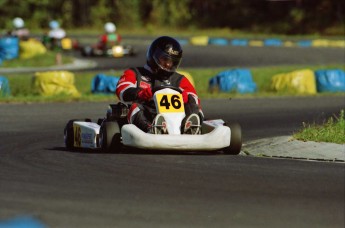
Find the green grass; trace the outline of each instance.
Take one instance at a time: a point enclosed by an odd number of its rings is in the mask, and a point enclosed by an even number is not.
[[[303,129],[300,131],[294,134],[293,137],[299,140],[306,141],[327,142],[341,144],[345,144],[345,127],[344,110],[341,110],[339,116],[330,117],[327,121],[321,125],[313,124],[309,124],[303,123]]]
[[[0,64],[0,69],[3,68],[12,68],[33,67],[37,66],[41,67],[45,67],[52,66],[56,65],[56,54],[59,52],[53,51],[47,51],[46,53],[41,55],[37,55],[31,58],[26,59],[16,58],[18,59],[8,60],[4,60],[2,64],[1,66]],[[73,62],[73,57],[68,56],[63,54],[62,59],[62,63],[65,64]]]
[[[208,80],[222,71],[229,69],[230,68],[210,68],[200,69],[190,68],[181,69],[181,71],[186,71],[192,75],[198,95],[201,99],[218,98],[249,98],[262,97],[285,96],[301,96],[301,95],[287,92],[281,92],[277,93],[270,88],[272,75],[289,72],[300,69],[305,69],[307,68],[312,70],[323,69],[330,69],[339,68],[345,70],[344,66],[340,64],[336,65],[299,66],[285,66],[263,67],[256,67],[250,68],[252,73],[254,82],[257,83],[258,91],[252,94],[241,94],[234,92],[227,93],[223,92],[219,92],[211,93],[208,88]],[[11,92],[11,97],[0,97],[0,102],[44,102],[63,101],[67,102],[74,101],[112,101],[117,98],[113,95],[109,95],[91,94],[91,82],[94,76],[99,73],[103,73],[107,75],[119,76],[123,73],[122,69],[121,71],[89,72],[80,72],[74,73],[75,79],[75,85],[77,89],[82,95],[79,97],[73,97],[66,95],[52,96],[48,97],[35,94],[32,87],[32,82],[35,74],[5,74],[9,81]],[[320,93],[313,96],[334,95],[344,95],[344,93]],[[310,95],[303,95],[304,96],[312,96]]]

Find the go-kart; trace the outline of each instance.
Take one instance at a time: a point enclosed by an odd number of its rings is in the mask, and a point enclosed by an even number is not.
[[[44,46],[48,49],[53,50],[60,50],[67,51],[78,50],[80,49],[78,40],[67,37],[60,39],[55,39],[51,38],[46,35],[45,34],[42,38],[42,42]]]
[[[117,58],[125,56],[132,56],[136,55],[136,52],[132,45],[117,45],[104,49],[102,49],[96,46],[91,46],[87,45],[82,47],[81,48],[81,55],[86,57],[101,56],[106,56],[113,57]]]
[[[241,128],[238,123],[232,123],[228,125],[221,119],[209,120],[204,120],[201,127],[201,134],[193,135],[181,134],[181,123],[185,115],[183,99],[179,89],[169,86],[163,88],[159,88],[154,91],[153,99],[155,103],[157,111],[165,117],[168,134],[153,134],[144,132],[134,125],[127,122],[128,106],[120,102],[117,104],[110,104],[108,108],[106,117],[98,119],[97,123],[93,122],[89,119],[79,120],[70,120],[65,127],[64,132],[65,145],[68,149],[85,148],[99,149],[104,152],[119,153],[125,148],[130,148],[165,151],[222,151],[227,154],[231,154],[236,155],[240,153],[242,145],[242,137]]]

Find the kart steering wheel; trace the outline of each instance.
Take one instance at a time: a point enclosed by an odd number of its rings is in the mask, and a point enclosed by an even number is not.
[[[158,91],[163,89],[168,88],[176,91],[180,93],[182,93],[182,90],[179,88],[175,86],[169,85],[159,85],[161,86],[154,87],[152,90],[152,92],[153,94]]]

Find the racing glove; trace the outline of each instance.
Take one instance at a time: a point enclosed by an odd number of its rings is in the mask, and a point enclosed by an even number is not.
[[[150,101],[153,95],[152,94],[151,88],[147,88],[139,90],[139,93],[138,91],[137,96],[138,100],[143,101]]]

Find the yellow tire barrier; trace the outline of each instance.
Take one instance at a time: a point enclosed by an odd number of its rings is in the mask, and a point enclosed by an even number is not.
[[[177,73],[184,75],[190,82],[190,83],[195,87],[194,79],[193,78],[190,73],[189,73],[185,71],[178,71]]]
[[[278,91],[284,92],[300,94],[316,94],[317,92],[315,76],[313,71],[309,69],[302,69],[304,70],[299,70],[287,73],[279,74],[273,76],[272,78],[271,85],[271,89],[275,91],[280,92]]]
[[[191,37],[190,39],[190,43],[193,45],[201,46],[205,46],[208,45],[209,39],[209,37],[207,36],[197,36],[195,37]]]
[[[50,71],[46,72],[36,72],[34,77],[33,79],[33,83],[34,91],[39,94],[43,96],[49,96],[63,94],[68,95],[74,97],[79,97],[80,95],[74,84],[74,74],[70,72],[66,71]]]

